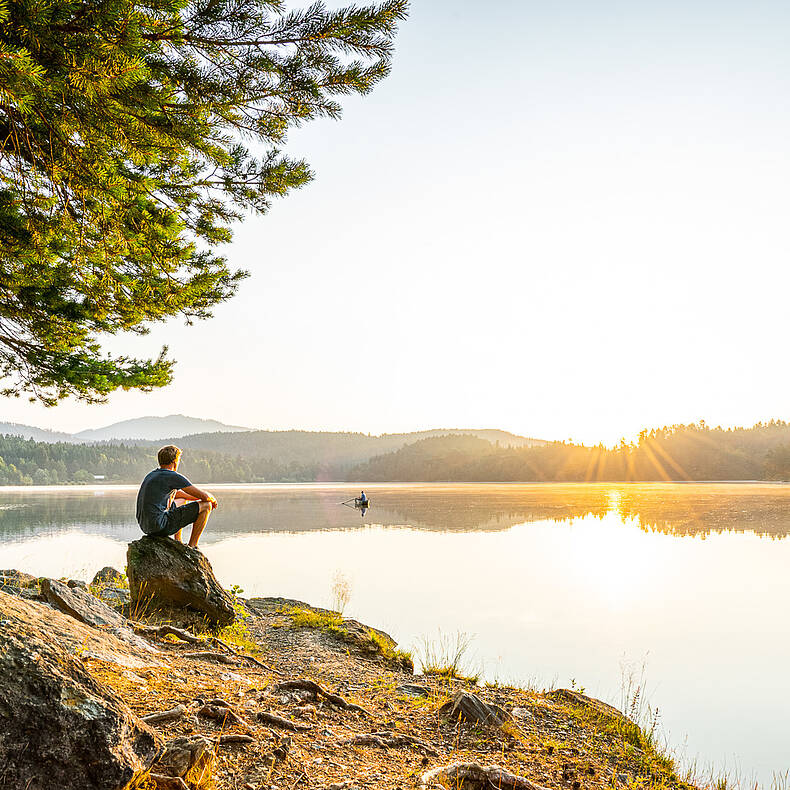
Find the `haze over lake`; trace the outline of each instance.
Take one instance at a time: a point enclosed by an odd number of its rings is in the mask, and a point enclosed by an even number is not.
[[[785,719],[790,708],[790,634],[786,625],[790,593],[790,487],[768,484],[604,484],[592,485],[456,484],[364,486],[373,503],[366,515],[338,504],[360,490],[360,485],[309,485],[211,486],[221,503],[200,543],[223,584],[240,584],[246,596],[285,596],[329,606],[333,576],[339,571],[351,582],[352,598],[345,613],[388,631],[406,648],[419,650],[421,639],[463,631],[474,635],[472,664],[481,666],[486,679],[542,686],[575,684],[612,703],[620,704],[622,664],[647,667],[648,700],[660,708],[662,726],[672,745],[691,759],[730,768],[769,784],[773,773],[789,769]],[[139,536],[133,509],[136,487],[36,488],[0,488],[0,567],[89,580],[104,564],[124,568],[126,544]]]

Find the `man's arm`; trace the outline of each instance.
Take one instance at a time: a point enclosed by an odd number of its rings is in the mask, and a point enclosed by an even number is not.
[[[180,489],[179,493],[184,495],[184,498],[191,500],[204,501],[212,502],[213,508],[218,507],[218,502],[211,494],[200,489],[193,485]]]

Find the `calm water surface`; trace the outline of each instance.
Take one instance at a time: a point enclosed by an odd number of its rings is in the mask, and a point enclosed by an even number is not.
[[[790,539],[790,486],[754,484],[552,485],[365,485],[373,504],[363,520],[358,511],[338,505],[361,487],[316,485],[213,487],[221,503],[200,543],[222,582],[241,585],[247,596],[285,596],[329,606],[333,576],[339,571],[351,582],[352,594],[346,613],[389,631],[404,647],[419,650],[423,638],[463,631],[474,635],[472,660],[488,678],[509,682],[584,686],[587,692],[620,705],[623,664],[646,667],[648,699],[660,708],[662,726],[672,746],[688,760],[724,767],[770,786],[772,775],[790,769]],[[133,513],[134,487],[0,489],[0,565],[43,575],[89,578],[104,564],[124,568],[126,543],[139,536]]]

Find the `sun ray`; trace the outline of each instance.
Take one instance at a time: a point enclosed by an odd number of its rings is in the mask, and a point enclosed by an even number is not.
[[[689,481],[692,479],[688,474],[671,456],[667,450],[654,440],[648,440],[648,444],[652,445],[652,449],[658,454],[685,480]]]
[[[640,445],[648,459],[652,464],[656,472],[660,475],[664,482],[672,482],[672,479],[663,466],[655,454],[647,441],[640,444]]]

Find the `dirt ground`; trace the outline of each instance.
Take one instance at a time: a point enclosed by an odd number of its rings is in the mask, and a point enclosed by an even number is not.
[[[458,762],[500,767],[538,786],[568,790],[603,787],[690,787],[678,778],[670,761],[654,749],[647,734],[611,707],[568,689],[542,692],[498,686],[479,686],[458,678],[412,675],[381,654],[365,650],[339,630],[295,626],[291,606],[274,599],[256,599],[246,605],[248,615],[227,646],[199,647],[168,635],[156,640],[162,666],[133,670],[88,658],[89,669],[114,689],[139,717],[183,705],[187,713],[174,720],[153,726],[166,741],[177,736],[202,734],[214,743],[215,758],[199,778],[189,777],[190,786],[226,790],[268,790],[382,788],[414,788],[428,770]],[[509,714],[502,726],[486,726],[441,715],[439,709],[459,690],[468,691]],[[351,707],[343,707],[305,689],[278,689],[278,684],[301,680],[313,681]],[[232,713],[208,719],[204,705],[214,700],[214,709]],[[226,735],[250,735],[249,743],[227,743]],[[150,623],[189,624],[171,619],[151,616]],[[444,786],[472,788],[474,784],[446,780]],[[186,657],[194,652],[214,652],[214,657]],[[363,735],[374,735],[360,744],[349,740]]]

